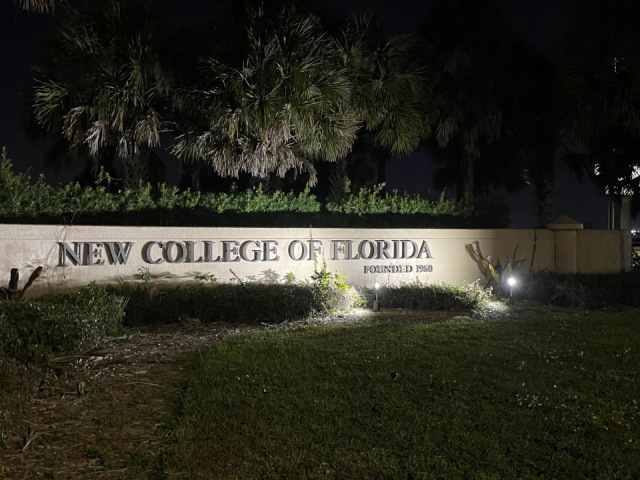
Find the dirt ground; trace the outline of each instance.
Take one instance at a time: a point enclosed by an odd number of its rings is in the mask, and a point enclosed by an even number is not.
[[[152,477],[159,465],[168,430],[167,425],[183,384],[184,370],[189,364],[189,357],[202,348],[213,344],[226,336],[261,328],[290,328],[298,323],[274,326],[214,324],[185,326],[175,325],[130,332],[125,336],[107,339],[101,346],[81,355],[54,358],[50,364],[54,367],[41,384],[29,393],[6,398],[0,404],[0,477],[18,480],[38,478],[59,479],[146,479]],[[453,312],[425,312],[397,309],[374,313],[369,310],[312,321],[321,324],[341,324],[379,322],[439,322],[472,320],[467,316]],[[517,309],[519,319],[540,310],[524,307]],[[34,376],[42,379],[42,373],[35,372]],[[19,372],[26,378],[29,372]]]

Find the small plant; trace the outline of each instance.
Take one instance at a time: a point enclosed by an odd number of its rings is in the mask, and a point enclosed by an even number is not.
[[[293,285],[295,284],[297,280],[295,274],[294,276],[293,272],[289,272],[284,275],[284,283],[288,285]]]
[[[106,470],[113,470],[119,467],[117,459],[109,452],[103,447],[99,446],[95,446],[87,450],[86,454],[86,458],[98,460],[103,468]]]
[[[146,267],[142,267],[138,269],[138,271],[141,277],[141,279],[144,284],[148,284],[150,282],[151,278],[150,270]]]
[[[198,285],[214,285],[218,283],[217,277],[213,274],[199,274],[195,275],[194,279]]]
[[[346,275],[340,274],[337,270],[334,275],[333,284],[340,290],[344,292],[348,291],[351,288],[344,280],[348,278]]]
[[[317,288],[323,292],[326,292],[329,288],[331,284],[332,277],[331,273],[327,269],[326,261],[323,256],[323,261],[322,268],[318,271],[318,264],[317,255],[314,255],[314,274],[311,275],[311,279],[313,283]]]

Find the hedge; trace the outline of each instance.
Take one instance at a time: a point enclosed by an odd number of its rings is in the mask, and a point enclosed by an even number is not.
[[[124,299],[116,295],[109,294],[94,283],[74,294],[54,295],[17,301],[0,301],[0,363],[8,361],[18,361],[24,363],[36,363],[44,361],[51,355],[82,351],[94,345],[104,337],[117,333],[121,327],[124,314]]]
[[[377,289],[378,299],[382,308],[402,308],[420,310],[455,311],[474,311],[483,308],[491,297],[491,290],[482,288],[478,283],[465,284],[458,286],[438,283],[428,284],[417,281],[394,287],[381,286]],[[368,289],[362,293],[367,295],[369,307],[375,296],[375,290]]]
[[[241,192],[234,186],[230,193],[201,193],[160,184],[156,187],[142,184],[115,192],[110,191],[112,179],[103,171],[99,176],[95,186],[82,188],[78,182],[57,186],[48,185],[43,175],[34,183],[28,175],[14,173],[4,150],[0,162],[0,223],[57,223],[141,225],[243,226],[249,222],[250,226],[298,227],[347,227],[352,226],[376,228],[392,227],[419,228],[506,228],[509,224],[509,206],[500,194],[457,202],[445,198],[443,193],[437,201],[414,195],[384,194],[384,183],[370,189],[364,188],[357,192],[351,192],[350,183],[345,184],[347,192],[341,202],[322,205],[308,187],[299,193],[277,191],[268,195],[260,188]]]
[[[602,274],[563,274],[547,272],[538,272],[524,275],[519,287],[515,292],[516,298],[565,307],[583,307],[591,309],[600,309],[612,307],[623,307],[640,308],[640,274],[636,273]]]
[[[124,326],[132,327],[163,324],[180,323],[184,318],[197,319],[202,323],[220,322],[254,324],[266,323],[271,324],[297,320],[349,309],[356,299],[350,294],[333,287],[324,290],[313,284],[268,284],[251,282],[242,284],[219,283],[211,284],[202,283],[193,285],[171,286],[166,287],[141,284],[130,284],[108,287],[108,292],[128,299]]]

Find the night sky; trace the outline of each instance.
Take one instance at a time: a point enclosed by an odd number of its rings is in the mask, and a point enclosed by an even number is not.
[[[26,101],[23,94],[31,76],[31,66],[40,41],[45,37],[50,20],[46,15],[30,14],[16,8],[12,0],[0,0],[0,146],[6,146],[17,171],[29,170],[33,176],[44,172],[43,155],[47,144],[29,140],[23,132],[21,117]],[[568,27],[568,9],[564,0],[507,0],[506,5],[526,39],[542,52],[552,53]],[[588,181],[581,185],[561,166],[557,166],[556,215],[563,214],[596,228],[607,228],[607,197],[595,195],[593,187]],[[408,33],[416,31],[430,7],[430,1],[386,0],[325,0],[324,4],[337,11],[344,9],[360,11],[370,9],[380,14],[391,33]],[[419,152],[409,157],[391,160],[387,168],[387,188],[425,195],[431,187],[432,169],[426,153]],[[197,22],[214,14],[217,2],[201,0],[165,0],[166,16],[176,24]],[[533,193],[529,190],[509,197],[512,208],[512,228],[533,228],[536,224]],[[56,176],[50,172],[46,172],[50,182],[70,181],[79,173],[82,165],[76,165]],[[167,166],[168,180],[178,180],[177,162],[166,153],[162,156]],[[640,221],[635,221],[635,228],[640,227]]]

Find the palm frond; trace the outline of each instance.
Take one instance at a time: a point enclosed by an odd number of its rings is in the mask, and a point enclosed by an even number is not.
[[[29,11],[43,13],[53,12],[56,4],[56,0],[16,0],[17,4],[22,8]]]

